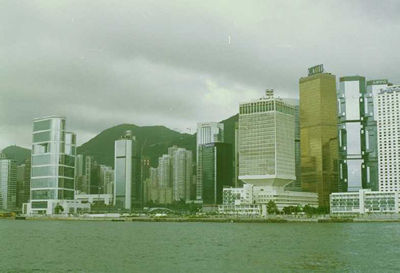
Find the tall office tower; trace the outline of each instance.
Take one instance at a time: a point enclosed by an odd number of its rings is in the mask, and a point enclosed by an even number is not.
[[[227,143],[210,143],[208,144],[204,144],[200,146],[202,166],[202,185],[203,193],[202,191],[203,203],[205,205],[214,205],[222,204],[222,199],[223,187],[233,187],[232,170],[232,145]]]
[[[150,157],[142,157],[141,160],[141,180],[143,181],[149,178],[150,174]]]
[[[377,109],[378,103],[378,95],[380,91],[386,89],[388,86],[393,85],[386,79],[379,79],[375,80],[371,80],[367,81],[367,92],[371,97],[372,95],[373,105],[374,107],[373,114],[375,121],[377,121],[378,115]]]
[[[17,210],[16,204],[17,198],[17,167],[15,161],[6,158],[5,154],[0,154],[0,210]]]
[[[147,196],[147,201],[150,202],[155,203],[159,203],[159,194],[158,175],[158,169],[153,167],[150,167],[149,172]]]
[[[92,176],[92,166],[94,159],[92,156],[85,156],[84,159],[84,176],[86,181],[84,182],[86,193],[89,194],[91,193],[92,187],[91,183],[92,179],[91,174]]]
[[[295,171],[296,179],[290,186],[291,190],[301,191],[301,162],[300,141],[300,129],[299,114],[300,116],[299,107],[299,101],[298,99],[288,98],[282,98],[285,102],[294,106],[295,108],[295,135],[294,139],[295,151]]]
[[[21,207],[22,209],[22,204],[28,202],[26,201],[24,202],[22,201],[24,193],[24,178],[25,168],[25,164],[21,164],[16,167],[16,208],[20,209]]]
[[[238,147],[239,143],[239,125],[238,121],[236,121],[234,126],[234,171],[233,176],[234,174],[233,182],[234,180],[234,186],[237,187],[242,186],[243,183],[242,182],[238,180],[239,170],[239,151]]]
[[[367,88],[368,108],[369,116],[367,126],[367,132],[369,133],[365,136],[369,138],[367,142],[369,152],[368,153],[368,157],[367,168],[370,168],[371,172],[366,172],[370,174],[369,179],[371,182],[369,188],[375,191],[379,191],[378,160],[378,145],[377,147],[378,139],[377,127],[378,111],[377,113],[378,105],[378,93],[382,90],[392,85],[387,79],[381,79],[379,80],[375,80],[367,81]],[[373,108],[373,111],[370,109]],[[370,117],[373,116],[373,118]]]
[[[140,181],[140,158],[139,151],[135,137],[132,136],[131,131],[127,131],[125,135],[120,139],[115,141],[115,152],[114,165],[115,171],[114,180],[114,204],[117,208],[130,210],[134,207],[141,207],[142,189]]]
[[[172,186],[171,177],[171,156],[169,155],[164,154],[159,158],[158,173],[158,180],[159,186],[163,188],[166,187],[170,187]]]
[[[183,148],[177,148],[172,155],[172,177],[173,199],[175,201],[181,201],[179,200],[190,201],[190,187],[192,176],[192,152],[187,150]]]
[[[82,154],[77,154],[75,160],[75,191],[78,193],[83,192],[87,193],[88,192],[83,189],[87,188],[83,185],[84,183],[84,178],[85,180],[84,173],[84,155]]]
[[[57,205],[68,202],[61,202],[67,200],[74,200],[74,177],[76,146],[76,134],[65,131],[65,117],[50,116],[52,117],[37,118],[33,121],[33,140],[31,162],[32,166],[31,177],[31,200],[28,206],[28,213],[31,214],[43,213],[48,214],[53,214]]]
[[[114,172],[111,166],[101,165],[98,165],[99,173],[99,193],[110,194],[112,194],[114,177]]]
[[[258,186],[266,186],[272,189],[277,188],[281,188],[295,180],[295,119],[295,106],[287,103],[283,100],[278,98],[274,98],[273,90],[267,90],[266,97],[249,102],[240,104],[239,117],[239,179],[246,183]]]
[[[100,176],[100,165],[92,158],[91,164],[90,183],[90,189],[89,193],[92,194],[101,194],[103,191],[104,190],[102,182]]]
[[[300,129],[301,163],[301,181],[303,190],[318,193],[320,206],[329,206],[329,194],[338,191],[338,179],[337,175],[338,155],[337,109],[336,96],[336,77],[329,73],[324,73],[322,64],[308,69],[310,70],[307,77],[300,78],[299,82],[300,96]]]
[[[172,173],[171,169],[172,163],[172,159],[170,155],[163,154],[159,159],[159,164],[157,169],[158,171],[158,203],[163,204],[169,204],[171,203],[173,199],[172,184]],[[173,149],[169,149],[169,151],[171,154]]]
[[[337,94],[338,106],[338,123],[339,155],[339,180],[338,189],[340,192],[351,191],[358,191],[363,188],[368,188],[373,190],[377,190],[377,176],[376,137],[375,122],[373,116],[373,98],[366,90],[365,78],[360,76],[340,77],[340,87]]]
[[[31,158],[29,158],[24,161],[24,164],[17,166],[17,205],[16,203],[17,209],[21,209],[23,204],[29,202],[30,196],[30,186],[31,164]]]
[[[196,175],[197,180],[196,191],[196,200],[202,200],[202,183],[201,185],[202,178],[201,173],[202,175],[201,165],[202,167],[201,157],[199,149],[200,145],[209,143],[222,142],[224,141],[224,127],[223,123],[213,122],[203,122],[197,124],[197,135],[196,148],[197,146],[196,161],[197,168]]]
[[[378,148],[379,182],[379,190],[387,192],[390,191],[400,191],[400,113],[400,85],[394,85],[382,90],[378,95],[378,121],[377,125],[378,129]]]

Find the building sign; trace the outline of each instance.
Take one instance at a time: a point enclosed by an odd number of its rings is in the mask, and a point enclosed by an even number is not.
[[[308,68],[308,76],[311,76],[316,74],[323,73],[324,69],[323,68],[323,64],[319,64],[321,65],[318,65]]]
[[[372,80],[367,82],[367,85],[387,85],[389,83],[387,79],[379,79],[377,80]]]

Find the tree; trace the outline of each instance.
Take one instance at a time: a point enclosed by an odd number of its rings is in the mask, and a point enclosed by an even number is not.
[[[59,214],[63,212],[64,210],[64,209],[60,204],[57,204],[56,208],[55,206],[55,214]]]
[[[276,214],[278,211],[276,203],[272,200],[270,200],[267,204],[267,210],[268,214]]]

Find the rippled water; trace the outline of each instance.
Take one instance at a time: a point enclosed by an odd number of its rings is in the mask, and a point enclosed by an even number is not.
[[[211,273],[218,272],[400,272],[400,223],[334,223],[324,224],[302,223],[267,224],[187,223],[104,222],[82,221],[24,221],[0,220],[0,272],[164,272],[206,272]]]

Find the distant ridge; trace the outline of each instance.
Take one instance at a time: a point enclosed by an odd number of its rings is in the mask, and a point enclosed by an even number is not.
[[[31,156],[31,150],[29,149],[14,145],[4,148],[2,151],[7,157],[7,158],[15,160],[18,165],[23,164],[25,160]]]
[[[80,154],[92,155],[98,163],[113,166],[114,164],[114,141],[122,137],[128,129],[132,131],[132,135],[136,137],[139,145],[142,149],[142,153],[144,157],[148,157],[152,166],[157,166],[158,158],[160,156],[168,151],[168,147],[174,145],[194,151],[195,151],[195,135],[183,134],[172,130],[163,126],[144,126],[140,127],[133,124],[121,124],[105,130],[90,140],[79,147],[77,152]]]

